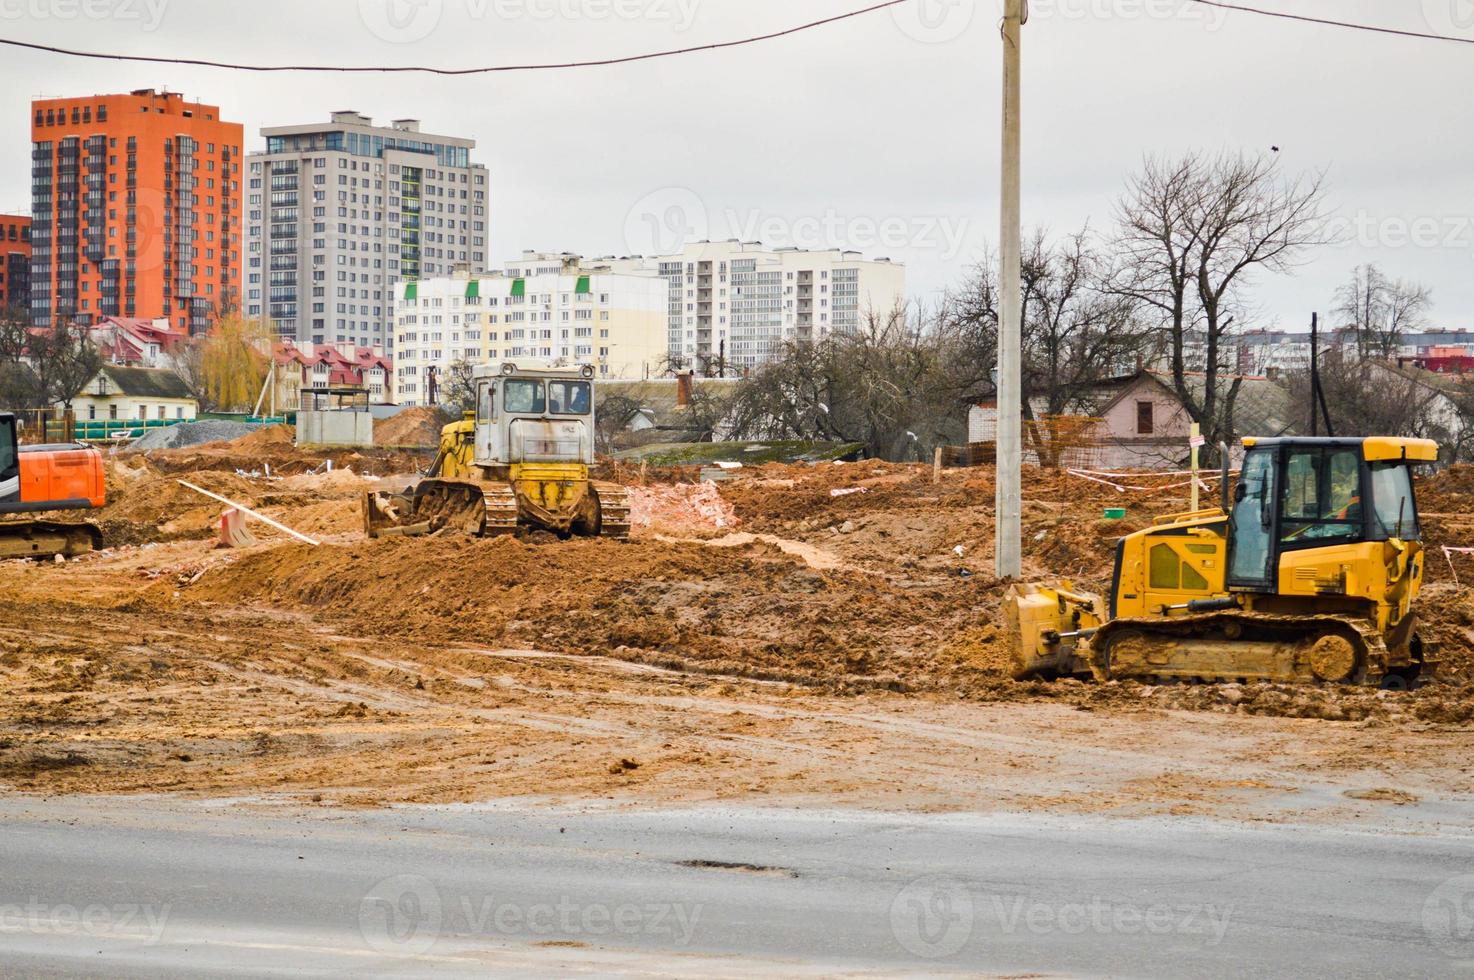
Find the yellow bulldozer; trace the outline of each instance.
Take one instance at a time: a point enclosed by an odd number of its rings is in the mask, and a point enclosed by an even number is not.
[[[511,534],[522,528],[545,530],[561,536],[602,536],[625,540],[630,532],[629,492],[621,485],[591,480],[595,435],[594,380],[592,367],[539,369],[507,364],[477,366],[473,373],[477,408],[464,419],[443,428],[438,454],[420,481],[401,492],[369,492],[364,501],[365,528],[369,537],[430,534],[445,530],[480,536]]]
[[[1431,652],[1417,634],[1413,604],[1423,580],[1424,558],[1411,466],[1437,460],[1437,445],[1425,439],[1377,438],[1245,438],[1242,470],[1230,498],[1226,446],[1221,507],[1163,517],[1118,542],[1110,593],[1104,597],[1075,590],[1070,583],[1016,586],[1004,609],[1015,641],[1016,676],[1021,679],[1074,677],[1162,682],[1321,682],[1408,687],[1433,667]]]

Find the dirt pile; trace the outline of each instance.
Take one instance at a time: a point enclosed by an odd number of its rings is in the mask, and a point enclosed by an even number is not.
[[[832,689],[939,689],[963,683],[979,670],[960,656],[942,654],[950,635],[982,622],[999,591],[975,579],[953,579],[931,587],[895,585],[859,572],[818,572],[769,544],[717,549],[701,545],[593,540],[535,543],[511,539],[436,539],[371,542],[340,548],[285,547],[246,556],[229,567],[212,571],[183,593],[185,601],[264,602],[274,606],[335,610],[358,627],[395,636],[454,636],[468,642],[606,655],[682,669],[800,682]]]
[[[406,409],[386,419],[377,420],[374,424],[374,441],[380,446],[417,447],[436,447],[439,443],[441,431],[447,422],[437,409],[429,407],[415,407]]]
[[[181,473],[209,470],[277,476],[324,471],[330,461],[335,469],[351,469],[360,474],[380,476],[418,472],[433,458],[433,450],[415,451],[387,448],[323,448],[299,449],[295,444],[295,430],[289,425],[280,425],[259,429],[238,439],[175,450],[152,451],[127,457],[133,462],[143,459],[154,470]]]
[[[679,533],[729,529],[740,523],[733,507],[710,482],[701,484],[653,485],[630,488],[631,522],[633,528],[641,532]]]
[[[224,505],[181,485],[177,476],[114,468],[115,479],[109,482],[108,505],[94,515],[93,519],[101,528],[108,547],[211,537]],[[201,487],[251,507],[261,502],[261,488],[251,480],[227,473],[203,471],[183,477]]]
[[[247,454],[255,452],[263,453],[278,452],[295,444],[295,427],[286,423],[258,428],[253,432],[231,440],[223,440],[232,451]]]

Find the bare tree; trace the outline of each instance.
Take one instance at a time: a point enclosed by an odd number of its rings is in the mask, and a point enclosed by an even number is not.
[[[595,413],[595,434],[598,451],[607,455],[613,451],[615,438],[628,427],[633,420],[641,414],[641,407],[638,401],[623,394],[605,394],[597,403]]]
[[[26,356],[30,340],[30,318],[28,309],[20,304],[14,304],[0,311],[0,363],[16,363]]]
[[[1334,312],[1338,325],[1351,331],[1355,336],[1359,358],[1395,359],[1407,333],[1424,327],[1431,302],[1431,291],[1425,285],[1388,278],[1374,263],[1353,268],[1349,281],[1336,292]]]
[[[892,459],[914,459],[942,443],[960,441],[962,431],[958,375],[971,375],[977,368],[957,340],[960,333],[919,320],[902,309],[883,314],[871,313],[855,330],[814,343],[803,341],[786,343],[775,358],[737,386],[727,413],[727,424],[734,438],[814,440],[863,443],[869,455]]]
[[[86,328],[72,324],[61,324],[51,329],[34,331],[31,335],[27,359],[45,404],[71,408],[72,401],[101,370],[103,363],[100,353],[92,343]]]
[[[1421,381],[1413,374],[1373,360],[1361,359],[1351,350],[1331,350],[1322,355],[1320,367],[1321,386],[1334,430],[1339,435],[1382,435],[1433,439],[1443,445],[1451,445],[1457,435],[1439,410],[1439,403],[1445,395],[1454,404],[1458,404],[1457,391],[1443,389]],[[1311,406],[1309,372],[1298,372],[1287,378],[1293,404]]]
[[[1309,247],[1326,242],[1326,222],[1322,203],[1323,177],[1317,174],[1286,178],[1271,157],[1224,153],[1213,157],[1194,152],[1173,161],[1149,157],[1115,207],[1119,230],[1114,244],[1119,257],[1113,289],[1154,311],[1170,354],[1171,386],[1193,420],[1199,423],[1211,446],[1234,437],[1234,405],[1242,380],[1227,363],[1228,340],[1245,309],[1245,290],[1258,272],[1281,273],[1291,269]],[[1202,336],[1204,375],[1202,386],[1189,382],[1188,349],[1196,336]]]
[[[1151,353],[1157,337],[1139,320],[1136,300],[1109,289],[1110,269],[1086,228],[1054,244],[1042,230],[1027,239],[1022,258],[1022,397],[1026,439],[1046,462],[1056,457],[1049,428],[1037,416],[1063,416],[1088,408],[1097,383],[1130,370]],[[987,261],[975,267],[962,287],[947,294],[939,321],[977,366],[990,371],[996,361],[997,311],[996,263]]]
[[[461,359],[451,364],[443,374],[439,396],[443,412],[453,420],[463,417],[466,412],[475,412],[477,394],[473,365]]]

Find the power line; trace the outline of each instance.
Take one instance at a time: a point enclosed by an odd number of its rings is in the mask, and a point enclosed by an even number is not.
[[[423,66],[249,65],[207,60],[119,54],[69,49],[0,37],[0,45],[80,58],[215,68],[256,72],[291,72],[399,73],[418,72],[451,76],[609,66],[743,46],[771,40],[817,28],[912,1],[908,0],[883,0],[871,6],[770,33],[741,39],[684,48],[596,60],[558,63],[504,65],[454,69]]]
[[[1453,36],[1405,30],[1315,17],[1224,2],[1220,0],[1189,0],[1198,4],[1220,9],[1300,22],[1417,39],[1436,40],[1465,44],[1474,44],[1474,38]]]

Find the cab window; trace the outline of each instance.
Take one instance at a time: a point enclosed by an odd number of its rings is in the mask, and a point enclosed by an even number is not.
[[[1375,521],[1380,536],[1405,540],[1420,540],[1420,534],[1414,502],[1409,467],[1401,463],[1372,464],[1371,471],[1371,482]]]
[[[15,428],[13,421],[0,421],[0,475],[9,474],[17,468],[17,454]]]
[[[489,383],[484,383],[479,387],[478,396],[478,421],[483,422],[491,421],[495,416],[495,390],[493,385]]]
[[[553,381],[548,384],[549,410],[552,414],[577,415],[588,415],[591,407],[591,393],[589,381]]]
[[[528,414],[541,414],[545,412],[545,398],[544,385],[541,380],[514,379],[504,382],[504,406],[507,413]]]
[[[1291,452],[1287,459],[1281,501],[1281,543],[1287,545],[1331,539],[1356,539],[1361,537],[1364,518],[1360,479],[1361,454],[1354,449],[1316,449]]]

